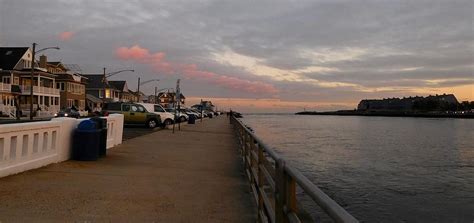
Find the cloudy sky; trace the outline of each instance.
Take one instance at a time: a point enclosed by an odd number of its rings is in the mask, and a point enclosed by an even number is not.
[[[177,79],[181,77],[182,89],[190,104],[202,99],[212,99],[218,106],[244,111],[292,112],[302,110],[325,110],[354,108],[360,99],[453,93],[461,100],[474,100],[474,0],[350,1],[329,0],[317,1],[294,0],[290,1],[221,1],[191,0],[187,1],[127,0],[0,0],[0,46],[29,46],[35,41],[40,47],[61,46],[61,51],[45,51],[50,60],[59,60],[67,64],[79,64],[84,72],[101,72],[103,66],[110,72],[125,69],[136,69],[135,73],[122,73],[110,78],[127,80],[131,89],[136,90],[137,78],[143,80],[159,79],[158,88],[173,88]],[[140,87],[148,94],[152,94],[156,81]]]

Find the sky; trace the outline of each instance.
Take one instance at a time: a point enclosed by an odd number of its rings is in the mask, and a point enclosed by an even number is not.
[[[127,80],[129,89],[136,90],[138,76],[143,81],[158,79],[139,87],[147,94],[153,94],[154,89],[175,88],[177,79],[181,79],[181,89],[190,106],[201,99],[213,101],[220,109],[231,109],[246,112],[294,112],[304,110],[321,110],[354,109],[361,99],[369,99],[452,93],[460,100],[474,101],[474,1],[470,0],[396,0],[352,1],[332,0],[308,1],[304,0],[218,1],[196,0],[183,1],[131,0],[0,0],[0,46],[30,46],[34,41],[40,47],[58,46],[62,49],[43,51],[50,61],[60,61],[66,64],[79,64],[84,73],[101,73],[104,66],[110,72],[126,69],[134,69],[135,73],[125,72],[113,76],[109,80]]]

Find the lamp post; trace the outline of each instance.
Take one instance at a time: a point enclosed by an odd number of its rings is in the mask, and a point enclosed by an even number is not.
[[[61,48],[57,47],[49,47],[41,49],[37,51],[36,52],[36,47],[37,43],[33,43],[32,46],[32,62],[31,66],[30,83],[30,120],[33,120],[33,96],[34,98],[33,90],[34,84],[33,86],[34,78],[34,72],[35,58],[35,54],[48,49],[54,49],[58,50]]]
[[[102,79],[103,85],[103,92],[104,102],[106,99],[106,85],[107,81],[106,78],[109,77],[110,77],[119,73],[125,72],[127,71],[134,72],[135,70],[128,69],[124,70],[121,70],[109,73],[106,73],[106,69],[104,66],[103,71],[103,81]]]
[[[157,81],[157,82],[161,80],[157,79],[153,79],[142,82],[140,82],[140,77],[138,77],[138,82],[137,91],[138,97],[139,97],[137,102],[140,102],[140,86],[144,85],[151,82]],[[155,85],[155,95],[156,97],[156,92],[157,88]]]

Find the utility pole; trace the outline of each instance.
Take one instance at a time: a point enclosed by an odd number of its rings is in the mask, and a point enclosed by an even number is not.
[[[155,86],[154,97],[154,103],[157,104],[158,104],[157,101],[158,101],[157,98],[157,86]]]
[[[106,98],[106,69],[104,66],[103,71],[103,82],[102,80],[103,84],[103,102],[105,102]]]
[[[31,70],[30,79],[31,77],[30,90],[30,120],[33,120],[33,93],[34,71],[35,55],[36,45],[38,44],[34,43],[33,42],[32,49],[32,57]]]
[[[140,94],[140,77],[138,77],[138,84],[137,88],[138,100],[137,102],[140,102],[141,95]]]

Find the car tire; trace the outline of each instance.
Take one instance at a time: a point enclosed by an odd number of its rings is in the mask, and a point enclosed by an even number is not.
[[[166,119],[164,122],[164,126],[170,125],[174,123],[173,122],[171,119]]]
[[[146,127],[153,129],[153,128],[157,127],[158,123],[156,119],[149,119],[146,123]]]

